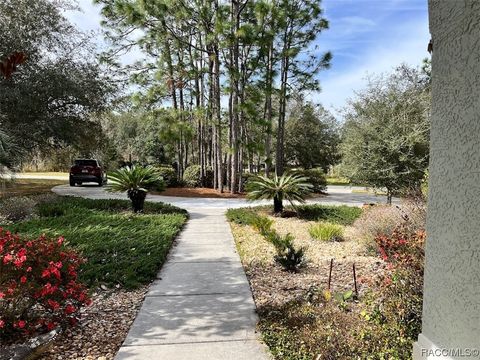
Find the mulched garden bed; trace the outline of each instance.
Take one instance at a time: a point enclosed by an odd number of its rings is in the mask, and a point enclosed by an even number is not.
[[[69,329],[55,340],[49,348],[40,358],[46,360],[64,360],[68,359],[99,360],[113,359],[124,340],[145,296],[148,287],[143,287],[133,291],[118,290],[114,291],[99,291],[92,295],[93,304],[83,310],[82,318],[78,325]]]
[[[251,264],[246,267],[246,273],[251,286],[257,308],[261,308],[267,306],[280,306],[288,302],[304,295],[313,289],[319,289],[323,290],[328,288],[328,283],[330,263],[326,260],[324,263],[316,266],[308,266],[295,273],[288,272],[282,269],[279,265],[273,264]],[[343,292],[354,290],[353,271],[352,269],[353,261],[349,260],[334,262],[332,271],[331,286],[332,293]],[[355,261],[357,280],[357,286],[360,296],[368,287],[363,283],[362,279],[375,277],[383,272],[385,267],[385,263],[381,261]]]

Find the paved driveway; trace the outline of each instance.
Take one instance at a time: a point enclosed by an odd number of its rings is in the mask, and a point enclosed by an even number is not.
[[[191,198],[156,195],[147,195],[147,201],[160,202],[168,203],[185,209],[208,208],[222,209],[243,207],[264,204],[270,204],[270,201],[259,201],[253,202],[242,199],[202,198]],[[357,193],[351,191],[359,189],[342,186],[329,186],[327,190],[328,195],[321,197],[307,200],[307,203],[317,203],[322,204],[360,206],[366,203],[386,203],[386,196],[367,193]],[[127,199],[126,194],[109,193],[103,188],[93,185],[87,184],[83,186],[71,187],[67,185],[60,185],[53,188],[52,191],[60,195],[66,195],[83,197],[95,199]]]

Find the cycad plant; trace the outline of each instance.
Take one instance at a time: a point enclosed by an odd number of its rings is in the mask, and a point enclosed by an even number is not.
[[[274,212],[277,214],[283,212],[283,199],[288,200],[293,206],[293,202],[296,201],[303,204],[307,195],[313,191],[313,186],[308,182],[308,178],[294,174],[285,174],[281,176],[275,175],[272,179],[264,176],[259,176],[251,180],[249,180],[247,188],[248,195],[247,196],[249,200],[273,199],[274,203]]]
[[[143,212],[144,204],[147,193],[150,189],[163,190],[164,188],[164,182],[162,177],[154,167],[150,166],[145,167],[132,165],[122,168],[110,174],[109,175],[109,183],[107,186],[107,191],[114,192],[127,192],[127,196],[131,200],[133,211],[136,213]]]

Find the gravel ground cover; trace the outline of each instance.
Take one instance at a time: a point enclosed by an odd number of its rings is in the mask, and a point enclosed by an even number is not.
[[[286,213],[287,217],[275,217],[269,214],[269,208],[261,207],[232,211],[226,216],[232,219],[230,223],[239,253],[251,287],[260,320],[258,328],[275,359],[290,360],[345,359],[355,358],[356,352],[350,349],[362,349],[362,340],[352,334],[364,332],[368,337],[369,322],[361,315],[366,304],[364,300],[371,298],[372,286],[386,271],[386,263],[369,251],[364,242],[358,240],[353,226],[355,215],[348,220],[332,218],[332,213],[339,209],[324,207],[323,213],[307,207],[303,210],[320,215],[315,221],[300,219],[291,210]],[[252,213],[267,216],[274,221],[273,227],[281,236],[290,233],[295,237],[294,244],[296,248],[304,247],[307,264],[296,272],[288,272],[274,261],[275,248],[251,226],[252,220]],[[310,227],[320,221],[333,221],[344,224],[344,242],[314,240],[309,233]],[[355,294],[353,270],[354,263],[355,267],[358,293]],[[330,265],[333,258],[333,265],[330,279]],[[342,208],[342,212],[350,213],[349,209]],[[339,297],[348,296],[345,300],[338,300]]]

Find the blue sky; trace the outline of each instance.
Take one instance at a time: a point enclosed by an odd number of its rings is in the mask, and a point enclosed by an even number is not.
[[[320,102],[326,107],[332,110],[342,107],[345,103],[347,98],[353,96],[355,90],[359,90],[365,87],[367,74],[376,74],[390,71],[399,64],[403,62],[416,66],[420,64],[423,58],[428,57],[427,46],[430,39],[428,27],[428,15],[427,0],[323,0],[326,18],[330,21],[330,28],[320,35],[317,40],[321,50],[330,50],[333,54],[332,67],[319,75],[323,92],[310,96],[315,100]]]
[[[402,62],[417,66],[428,54],[426,50],[429,39],[428,22],[427,0],[322,0],[326,18],[330,21],[330,28],[318,36],[317,43],[321,53],[329,49],[333,54],[332,68],[319,74],[322,89],[321,93],[308,95],[313,101],[322,103],[325,107],[335,113],[346,103],[347,99],[353,96],[355,90],[361,90],[366,84],[366,76],[390,71]],[[94,6],[90,0],[77,0],[83,12],[70,12],[66,15],[83,30],[99,30],[101,18],[99,14],[99,7]],[[134,58],[139,54],[131,54],[130,60]]]

